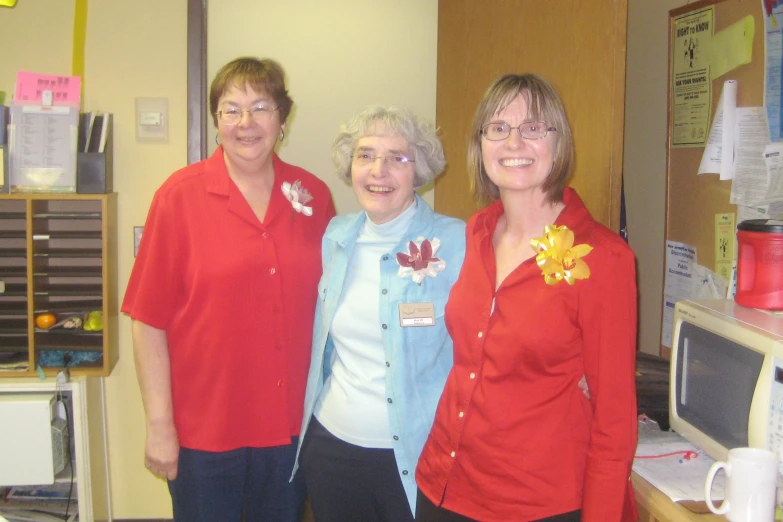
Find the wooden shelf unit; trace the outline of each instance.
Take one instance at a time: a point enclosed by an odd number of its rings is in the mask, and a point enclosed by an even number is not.
[[[0,194],[0,281],[5,282],[5,289],[0,295],[0,377],[20,377],[37,375],[36,367],[40,364],[46,375],[56,375],[62,368],[62,353],[72,353],[69,368],[73,375],[108,376],[118,361],[118,320],[116,194]],[[92,311],[103,311],[103,332],[55,328],[44,330],[35,327],[35,317],[42,313],[54,313],[59,321],[73,315]],[[14,361],[28,366],[22,370],[10,370],[2,364]],[[80,352],[89,352],[89,361],[76,361]]]

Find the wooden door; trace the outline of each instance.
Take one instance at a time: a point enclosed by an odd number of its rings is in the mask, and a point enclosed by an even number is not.
[[[466,151],[470,124],[475,110],[486,88],[501,74],[531,72],[540,74],[553,83],[563,99],[573,131],[576,149],[576,169],[570,185],[578,191],[596,220],[618,231],[619,223],[622,171],[627,9],[627,0],[440,0],[438,29],[437,123],[440,128],[448,165],[445,173],[436,181],[435,204],[438,212],[467,219],[477,208],[470,191],[466,168]]]

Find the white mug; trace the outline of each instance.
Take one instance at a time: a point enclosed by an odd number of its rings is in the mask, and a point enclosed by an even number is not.
[[[715,462],[708,472],[705,484],[705,497],[708,508],[715,514],[725,515],[730,522],[773,522],[775,517],[776,499],[776,483],[778,467],[778,459],[775,453],[764,449],[750,448],[736,448],[729,450],[727,462]],[[711,489],[714,478],[720,469],[724,469],[726,474],[725,499],[719,508],[714,505],[711,496]]]

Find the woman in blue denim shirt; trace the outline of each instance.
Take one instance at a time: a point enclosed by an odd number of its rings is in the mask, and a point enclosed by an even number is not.
[[[459,273],[465,250],[465,222],[434,213],[415,189],[433,181],[445,166],[442,146],[433,128],[405,109],[369,107],[345,124],[334,142],[332,155],[338,174],[351,184],[364,212],[332,218],[322,242],[323,275],[320,282],[298,460],[302,468],[313,513],[318,522],[373,521],[412,521],[416,502],[415,466],[431,427],[436,407],[452,362],[452,346],[443,319],[448,294]]]

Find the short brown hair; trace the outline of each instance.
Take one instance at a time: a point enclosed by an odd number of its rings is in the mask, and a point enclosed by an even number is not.
[[[213,118],[213,123],[217,128],[217,115],[219,99],[232,87],[243,89],[249,86],[258,93],[264,93],[271,97],[279,109],[280,124],[285,123],[294,102],[285,89],[285,74],[279,63],[270,59],[261,59],[253,57],[241,57],[233,60],[222,67],[215,76],[211,84],[209,96],[210,111]]]
[[[548,202],[552,203],[561,201],[564,189],[571,175],[575,156],[572,134],[561,98],[552,85],[545,79],[535,74],[528,73],[519,75],[510,74],[500,77],[486,91],[474,115],[468,147],[468,171],[471,178],[471,185],[475,198],[481,202],[493,201],[499,199],[499,189],[489,178],[483,163],[481,127],[509,105],[520,94],[525,98],[528,109],[528,116],[532,119],[542,121],[557,129],[557,142],[552,170],[542,186]]]

